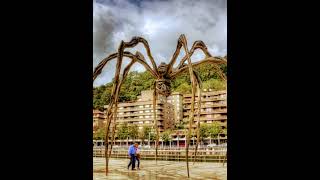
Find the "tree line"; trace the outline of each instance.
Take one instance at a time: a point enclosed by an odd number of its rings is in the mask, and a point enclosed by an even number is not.
[[[146,139],[151,141],[155,141],[155,139],[156,135],[151,126],[144,126],[139,130],[138,126],[136,124],[132,125],[128,125],[127,123],[124,123],[117,127],[116,137],[120,140],[130,140],[128,139],[135,140],[140,139],[142,142],[142,144],[147,144]],[[203,143],[204,139],[210,137],[213,139],[217,139],[218,140],[218,144],[220,143],[218,138],[220,134],[224,134],[227,135],[227,129],[222,129],[222,128],[218,122],[214,122],[211,124],[201,124],[200,129],[200,142]],[[166,146],[167,145],[169,141],[173,141],[171,135],[175,132],[173,131],[178,129],[179,128],[172,129],[174,130],[169,129],[161,133],[160,136]],[[105,128],[98,128],[100,129],[96,129],[96,133],[94,135],[94,140],[104,140],[105,138]],[[196,132],[192,131],[191,135],[192,135],[196,136]],[[184,135],[187,135],[187,131],[185,131]]]

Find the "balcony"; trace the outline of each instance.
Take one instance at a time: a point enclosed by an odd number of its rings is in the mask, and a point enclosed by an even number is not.
[[[116,112],[125,112],[132,111],[135,112],[133,111],[148,110],[153,110],[153,108],[151,107],[144,107],[142,108],[136,107],[132,108],[117,109],[119,110]],[[158,106],[157,105],[156,110],[160,110],[164,109],[164,106]]]
[[[152,116],[153,114],[153,112],[149,112],[141,113],[138,112],[138,113],[120,114],[116,115],[119,117],[129,117],[140,116],[147,115]],[[164,112],[160,111],[156,112],[157,115],[164,115]]]
[[[213,118],[213,117],[200,116],[200,121],[211,121],[209,120],[216,121],[223,120],[227,120],[227,116],[222,116]],[[195,115],[194,120],[196,121],[198,119]],[[184,116],[184,118],[189,118],[189,116]]]
[[[144,121],[152,121],[155,119],[151,117],[149,118],[132,118],[122,119],[118,119],[118,121],[125,122],[129,122]],[[164,118],[162,117],[157,117],[157,120],[164,120]]]
[[[205,105],[207,104],[201,105],[201,108],[207,108],[222,107],[227,107],[227,104],[217,103],[215,103],[211,105]],[[191,107],[191,105],[185,105],[183,109],[190,109]],[[195,104],[194,108],[197,109],[197,105]]]
[[[227,110],[223,110],[215,111],[217,110],[213,110],[208,112],[207,111],[203,111],[199,114],[202,115],[208,115],[219,114],[223,114],[227,113]],[[189,116],[191,112],[189,111],[185,112],[182,114],[185,116]],[[197,116],[198,112],[195,111],[194,114],[194,116]]]
[[[225,98],[201,98],[201,102],[209,102],[220,101],[224,101],[227,99]],[[191,97],[190,99],[188,98],[189,99],[184,99],[183,102],[185,104],[190,104],[191,102]],[[196,97],[195,102],[198,102],[198,98],[197,99]]]

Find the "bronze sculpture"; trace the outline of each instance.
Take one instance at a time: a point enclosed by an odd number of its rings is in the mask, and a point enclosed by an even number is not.
[[[119,92],[122,84],[128,73],[132,65],[137,62],[143,65],[146,69],[156,80],[154,84],[153,106],[154,126],[156,133],[156,147],[155,160],[157,160],[159,140],[159,132],[157,124],[155,107],[156,109],[156,99],[158,94],[169,96],[171,92],[170,84],[171,80],[188,70],[190,75],[192,90],[192,94],[191,111],[189,117],[189,128],[187,137],[186,152],[186,157],[188,177],[189,177],[189,163],[188,154],[192,124],[194,121],[194,107],[196,87],[197,87],[198,97],[199,99],[198,106],[197,138],[194,161],[196,158],[198,145],[199,145],[200,112],[201,104],[201,81],[199,75],[192,69],[201,64],[208,63],[213,64],[214,69],[223,80],[227,80],[225,76],[218,65],[227,63],[226,55],[225,57],[214,57],[209,53],[205,44],[201,41],[195,41],[190,51],[188,50],[186,36],[183,34],[179,37],[177,46],[173,56],[169,64],[161,63],[158,68],[152,56],[148,43],[143,37],[134,37],[128,42],[121,41],[118,52],[110,55],[101,61],[95,69],[93,75],[93,82],[99,74],[101,74],[103,67],[111,60],[117,58],[116,69],[112,91],[111,100],[106,112],[107,121],[106,128],[105,148],[106,166],[106,175],[108,172],[108,161],[111,154],[112,144],[109,152],[109,138],[111,119],[113,119],[114,126],[112,130],[112,141],[114,141],[117,115],[117,109]],[[147,54],[152,64],[152,69],[149,65],[142,54],[137,51],[135,55],[125,50],[125,49],[134,47],[141,42],[147,51]],[[205,59],[195,63],[192,63],[190,58],[196,49],[201,49],[205,55]],[[174,65],[182,47],[183,47],[186,54],[179,63],[178,68],[173,68]],[[127,57],[131,59],[131,61],[125,68],[120,79],[120,73],[123,57]],[[188,61],[187,65],[185,65],[185,61]]]

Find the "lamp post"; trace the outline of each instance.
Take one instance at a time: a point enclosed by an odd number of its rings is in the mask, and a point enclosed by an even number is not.
[[[179,131],[177,134],[178,141],[177,139],[177,146],[179,150]]]

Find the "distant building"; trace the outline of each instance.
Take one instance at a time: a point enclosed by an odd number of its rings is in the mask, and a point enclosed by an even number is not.
[[[98,128],[102,128],[104,127],[105,119],[106,121],[105,114],[105,113],[101,111],[97,110],[93,110],[93,128],[94,130]]]

